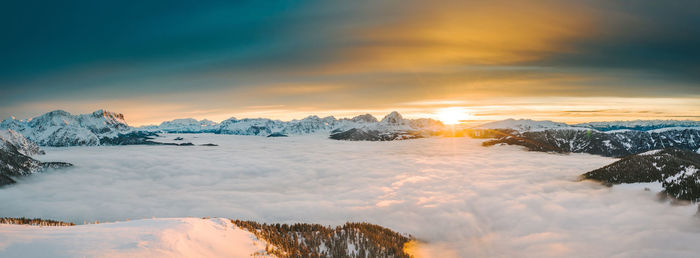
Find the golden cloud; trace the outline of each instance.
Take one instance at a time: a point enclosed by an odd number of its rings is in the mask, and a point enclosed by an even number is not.
[[[381,25],[360,28],[350,32],[357,42],[344,49],[342,55],[348,61],[326,67],[329,72],[384,71],[422,71],[456,65],[503,65],[538,60],[554,53],[574,51],[570,43],[593,34],[595,30],[593,12],[584,6],[573,3],[542,1],[481,1],[475,2],[456,1],[437,3],[433,2],[416,4],[404,9],[400,19]]]

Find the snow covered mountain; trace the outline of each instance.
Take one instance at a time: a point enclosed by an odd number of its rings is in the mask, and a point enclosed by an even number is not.
[[[499,144],[511,144],[524,146],[530,150],[535,151],[557,152],[564,153],[572,152],[579,153],[587,153],[615,157],[620,157],[645,152],[651,150],[672,147],[695,151],[700,148],[700,129],[694,128],[666,128],[661,130],[643,131],[626,130],[603,132],[592,129],[584,130],[580,128],[572,129],[566,128],[562,129],[549,129],[537,131],[514,132],[505,130],[501,132],[501,136],[483,143],[484,147]]]
[[[41,162],[29,156],[43,153],[37,145],[23,137],[22,135],[12,130],[4,129],[0,131],[0,186],[15,183],[14,178],[28,175],[42,171],[48,168],[57,168],[71,166],[69,163],[57,162]]]
[[[0,129],[11,129],[21,134],[40,145],[47,146],[99,145],[102,138],[112,138],[116,137],[120,134],[130,132],[131,128],[126,123],[122,114],[114,113],[101,110],[96,111],[90,114],[74,115],[62,110],[55,110],[29,120],[17,120],[12,117],[5,120],[0,124]]]
[[[29,156],[40,154],[44,154],[44,151],[40,149],[38,145],[24,137],[23,135],[11,129],[0,129],[0,141],[4,144],[14,145],[18,152],[24,155]]]
[[[213,132],[216,128],[217,123],[210,120],[204,119],[200,121],[190,118],[184,119],[177,119],[169,121],[162,122],[159,126],[153,127],[154,129],[169,133],[192,133],[209,132]]]
[[[155,125],[132,128],[125,122],[122,114],[115,113],[99,110],[90,114],[74,115],[62,110],[56,110],[28,120],[18,120],[13,117],[8,118],[0,123],[0,129],[11,129],[42,146],[118,145],[129,144],[158,144],[152,140],[159,133],[207,133],[241,135],[276,136],[318,134],[326,136],[333,133],[343,132],[354,129],[385,135],[384,139],[401,139],[412,138],[405,135],[416,135],[415,131],[433,131],[440,130],[443,125],[438,121],[430,119],[405,119],[397,112],[393,112],[385,117],[380,121],[369,114],[362,115],[351,118],[337,119],[331,116],[326,117],[310,116],[299,120],[285,121],[262,118],[246,118],[242,119],[230,118],[219,123],[208,120],[184,119],[177,119],[163,122],[159,125]]]
[[[421,138],[433,135],[444,129],[444,125],[439,121],[431,119],[404,119],[398,112],[394,111],[384,117],[381,121],[374,123],[365,123],[349,125],[344,128],[338,128],[332,131],[330,137],[332,139],[339,140],[362,141],[384,141],[401,140]]]
[[[361,115],[351,118],[336,119],[332,116],[325,117],[311,116],[298,120],[285,121],[262,118],[246,118],[242,119],[230,118],[217,124],[208,120],[180,119],[164,122],[157,126],[151,126],[136,128],[138,130],[173,133],[209,133],[239,135],[257,135],[261,136],[280,135],[333,134],[348,131],[352,129],[375,132],[385,134],[393,134],[398,132],[422,130],[440,130],[443,125],[438,121],[431,119],[405,119],[397,112],[392,112],[380,121],[370,114]]]
[[[575,126],[595,129],[600,131],[623,130],[627,130],[648,131],[662,128],[685,127],[700,127],[700,121],[684,120],[635,120],[631,121],[621,121],[599,122],[593,122],[577,124]]]
[[[592,129],[600,131],[630,130],[641,131],[648,131],[666,128],[700,128],[700,121],[682,120],[645,120],[594,122],[575,124],[570,124],[548,121],[539,121],[527,119],[507,119],[488,123],[475,127],[475,129],[508,129],[521,132],[528,131],[538,131],[552,129]]]
[[[555,129],[572,128],[573,126],[564,123],[560,123],[551,121],[539,121],[527,119],[505,119],[507,120],[496,121],[480,125],[475,128],[480,129],[506,129],[513,130],[521,132],[528,131],[538,131],[550,129]]]
[[[642,183],[660,183],[665,193],[682,200],[696,201],[700,200],[700,158],[700,154],[690,151],[673,148],[659,150],[655,150],[635,155],[631,155],[611,164],[584,174],[582,175],[582,179],[590,179],[602,182],[604,184],[610,186],[617,184]]]
[[[122,114],[99,110],[90,114],[74,115],[64,111],[56,110],[28,120],[18,120],[12,117],[0,122],[0,129],[11,129],[42,146],[111,145],[136,144],[159,144],[152,139],[159,133],[207,133],[241,135],[277,136],[317,134],[340,140],[382,141],[410,139],[437,135],[446,132],[443,124],[439,121],[431,119],[404,119],[402,115],[395,111],[387,115],[380,120],[369,114],[361,115],[351,118],[344,118],[309,116],[300,120],[284,121],[265,118],[230,118],[219,123],[208,120],[198,120],[190,118],[167,121],[157,125],[132,128],[125,122]],[[684,136],[695,137],[688,133],[677,136],[686,130],[700,130],[700,127],[688,127],[700,123],[695,121],[654,121],[600,122],[576,125],[571,125],[549,121],[537,121],[526,119],[508,119],[489,123],[473,128],[467,134],[473,137],[488,138],[497,138],[502,141],[508,141],[514,144],[529,145],[533,144],[519,143],[514,139],[503,137],[515,135],[534,138],[548,137],[537,149],[566,152],[587,152],[611,156],[631,154],[653,147],[665,147],[669,144],[682,145],[693,148],[697,145],[693,137],[686,144]],[[597,142],[584,143],[591,135],[595,136],[592,140],[601,139]],[[607,130],[624,126],[634,129],[627,130]],[[653,135],[660,135],[661,139],[653,139]],[[605,132],[595,129],[603,127]],[[641,131],[649,128],[657,128],[653,130]],[[662,138],[667,136],[677,138]]]

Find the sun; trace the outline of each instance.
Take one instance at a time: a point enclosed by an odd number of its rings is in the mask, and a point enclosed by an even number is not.
[[[464,108],[458,107],[450,107],[448,108],[444,108],[439,110],[437,114],[437,118],[445,124],[453,125],[462,123],[464,119],[467,120],[470,116]]]

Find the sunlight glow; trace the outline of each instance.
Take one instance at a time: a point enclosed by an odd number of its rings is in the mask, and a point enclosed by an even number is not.
[[[438,110],[437,118],[445,124],[449,124],[453,125],[462,123],[464,120],[468,120],[470,116],[467,112],[467,110],[463,108],[459,107],[450,107],[448,108],[444,108]]]

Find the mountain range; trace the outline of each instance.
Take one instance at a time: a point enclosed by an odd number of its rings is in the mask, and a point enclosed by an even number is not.
[[[122,114],[99,110],[89,114],[73,115],[64,111],[56,110],[28,120],[18,120],[12,117],[0,122],[0,129],[10,129],[41,146],[121,145],[126,144],[161,144],[152,140],[160,133],[208,133],[237,135],[280,136],[316,134],[338,140],[371,141],[404,140],[454,133],[454,129],[432,119],[407,119],[397,112],[392,112],[380,120],[369,114],[362,115],[351,118],[344,118],[309,116],[299,120],[284,121],[265,118],[230,118],[218,123],[210,120],[178,119],[163,122],[159,125],[132,127],[127,124]],[[579,124],[568,124],[549,121],[520,120],[509,119],[501,121],[491,122],[472,128],[465,129],[463,134],[481,138],[490,138],[484,145],[508,144],[521,145],[533,151],[562,152],[580,152],[606,156],[620,157],[652,150],[672,147],[694,151],[700,148],[700,122],[667,120],[599,122]]]
[[[406,135],[429,135],[433,132],[440,131],[444,126],[441,122],[431,119],[405,119],[397,112],[392,112],[379,121],[369,114],[348,118],[337,119],[331,116],[327,117],[310,116],[300,120],[284,121],[265,118],[246,118],[240,119],[230,118],[218,123],[209,120],[183,119],[177,119],[163,122],[159,125],[132,127],[127,124],[122,114],[99,110],[89,114],[73,115],[63,110],[56,110],[28,120],[18,120],[12,117],[0,122],[0,129],[10,129],[20,133],[30,140],[42,146],[53,146],[57,147],[72,146],[137,144],[153,144],[150,138],[158,133],[208,133],[238,135],[277,136],[313,134],[329,135],[341,133],[351,130],[364,132],[368,135],[382,135],[382,139],[389,140],[407,139]],[[347,140],[372,140],[372,138],[360,139],[355,138]]]
[[[17,132],[23,135],[30,140],[42,146],[54,146],[58,147],[67,146],[100,145],[101,139],[108,138],[114,138],[122,134],[132,131],[132,128],[126,123],[122,114],[114,113],[101,110],[96,111],[90,114],[74,115],[62,110],[56,110],[28,120],[18,120],[13,117],[3,120],[0,124],[0,129],[9,129]]]

